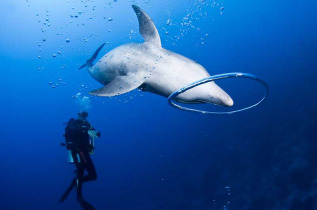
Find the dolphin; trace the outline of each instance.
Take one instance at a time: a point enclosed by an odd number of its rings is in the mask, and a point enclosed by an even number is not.
[[[163,48],[161,44],[161,40],[157,29],[152,20],[142,9],[135,5],[132,6],[138,18],[139,26],[139,31],[145,40],[144,43],[131,43],[122,45],[112,50],[106,54],[93,66],[93,62],[104,45],[101,45],[93,55],[80,69],[87,66],[90,74],[97,81],[104,85],[102,88],[90,92],[90,94],[98,96],[114,96],[123,94],[138,88],[144,91],[148,91],[162,96],[167,97],[175,91],[192,83],[210,76],[203,66],[183,56]],[[177,96],[175,100],[182,103],[211,103],[216,105],[229,106],[233,106],[233,101],[229,95],[217,85],[213,81],[196,87],[185,92]]]

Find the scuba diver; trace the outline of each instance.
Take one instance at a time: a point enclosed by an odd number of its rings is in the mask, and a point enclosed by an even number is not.
[[[93,181],[97,179],[97,175],[95,167],[91,158],[89,154],[93,154],[94,148],[94,139],[101,136],[100,132],[94,129],[94,127],[87,121],[88,113],[84,111],[78,113],[78,119],[73,118],[69,120],[65,129],[65,138],[66,144],[61,143],[67,148],[69,155],[69,161],[75,164],[76,168],[76,177],[72,180],[71,184],[60,199],[60,203],[64,201],[75,186],[77,190],[77,200],[84,209],[95,209],[90,204],[83,199],[82,192],[82,185],[84,182]],[[84,175],[86,169],[88,175]]]

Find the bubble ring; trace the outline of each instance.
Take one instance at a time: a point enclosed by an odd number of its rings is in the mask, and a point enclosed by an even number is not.
[[[247,110],[255,107],[265,101],[269,94],[269,87],[266,82],[265,82],[261,79],[253,74],[237,72],[232,72],[234,73],[227,73],[215,75],[208,77],[192,83],[184,87],[179,89],[171,94],[168,98],[168,103],[172,106],[179,109],[186,111],[196,112],[204,114],[231,114]],[[261,100],[254,104],[250,106],[241,109],[225,112],[216,112],[204,111],[196,109],[189,108],[181,106],[175,103],[173,103],[173,101],[179,94],[183,93],[188,90],[200,85],[213,81],[218,80],[227,79],[230,78],[245,78],[249,79],[254,80],[261,84],[265,87],[266,91],[265,95],[264,96]]]

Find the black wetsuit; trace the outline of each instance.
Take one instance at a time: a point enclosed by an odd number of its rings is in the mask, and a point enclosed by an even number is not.
[[[89,153],[90,152],[92,148],[91,147],[90,141],[88,133],[88,130],[95,130],[88,121],[79,119],[76,119],[76,124],[81,126],[81,132],[79,132],[72,137],[74,139],[72,143],[68,142],[67,148],[71,150],[72,156],[77,169],[77,177],[76,181],[74,178],[73,184],[76,184],[77,188],[77,194],[80,198],[82,195],[82,186],[83,182],[91,181],[97,179],[97,175],[95,167]],[[97,136],[100,137],[100,132],[97,132]],[[87,175],[84,176],[85,170],[87,171]]]
[[[88,151],[72,151],[72,156],[77,169],[77,194],[78,196],[82,196],[82,183],[85,182],[95,180],[97,179],[97,175],[95,167]],[[85,169],[87,171],[87,175],[84,176]],[[79,159],[78,161],[78,157],[79,155]]]

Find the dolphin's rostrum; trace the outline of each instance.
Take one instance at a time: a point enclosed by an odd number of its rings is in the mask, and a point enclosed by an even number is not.
[[[92,63],[97,56],[103,45],[99,47],[92,57],[82,67],[87,66],[89,72],[93,78],[105,86],[89,93],[93,95],[100,96],[113,96],[123,94],[140,87],[150,92],[167,97],[175,91],[185,86],[194,82],[210,76],[206,70],[202,66],[191,60],[183,56],[162,48],[159,34],[153,22],[149,16],[137,6],[133,4],[133,8],[138,18],[139,24],[139,30],[145,41],[144,43],[132,43],[119,46],[106,54],[94,65]],[[213,82],[211,82],[196,87],[183,93],[176,97],[176,100],[183,103],[211,103],[226,106],[233,106],[233,101],[229,95]]]

